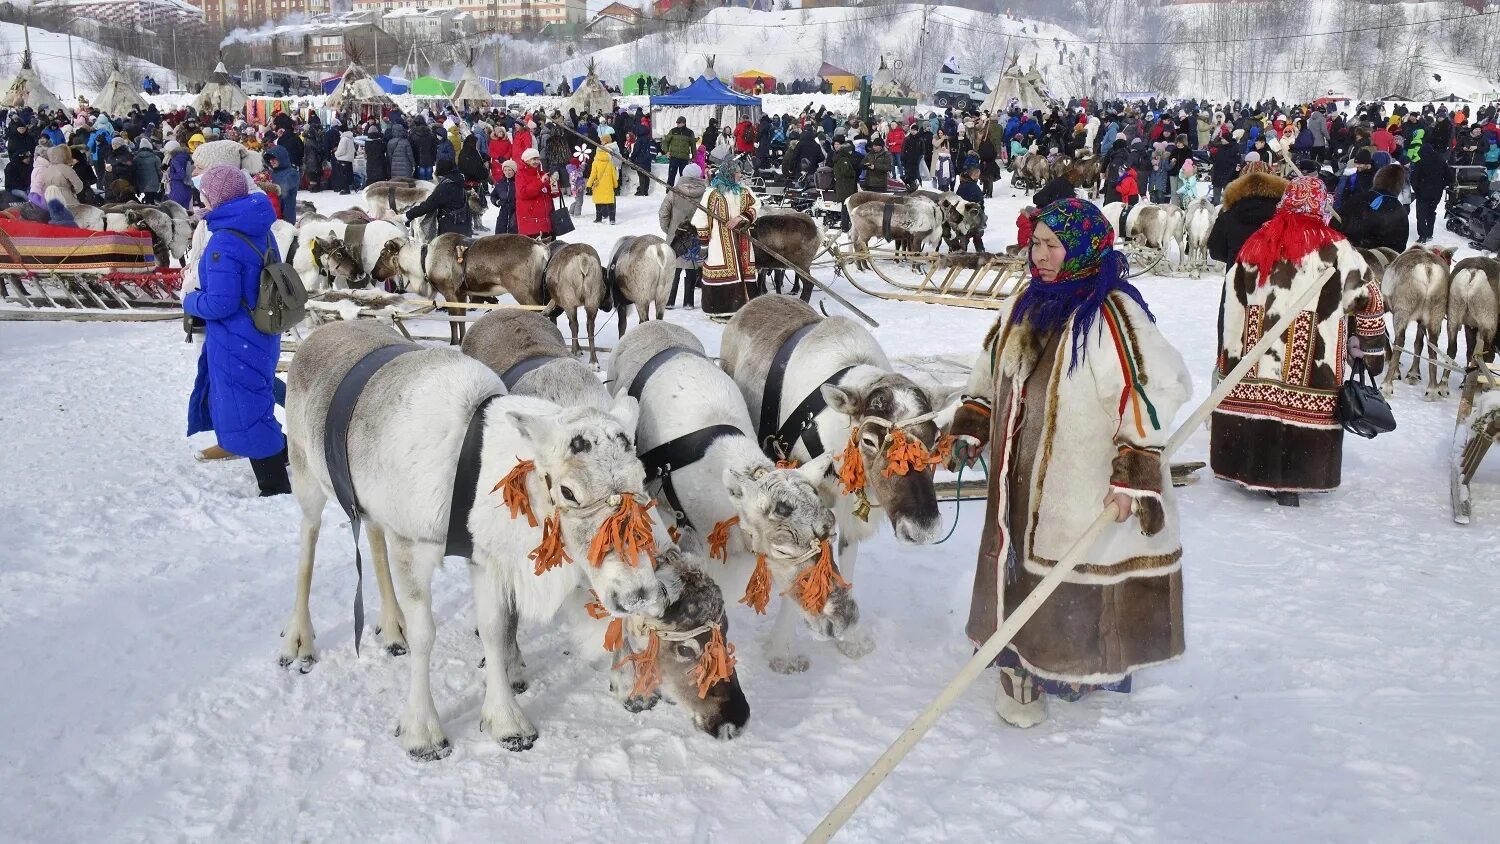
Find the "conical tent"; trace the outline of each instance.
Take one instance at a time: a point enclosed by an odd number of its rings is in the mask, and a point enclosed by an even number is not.
[[[63,108],[63,104],[56,95],[45,86],[33,68],[29,48],[23,51],[21,67],[16,76],[6,83],[3,95],[0,95],[0,107],[12,108],[29,107],[36,109],[44,107],[54,110]]]
[[[144,110],[149,106],[137,90],[126,82],[119,68],[115,68],[106,82],[92,101],[92,105],[107,115],[122,117],[129,114],[133,106]]]
[[[330,94],[325,104],[326,108],[338,111],[352,107],[394,107],[395,103],[357,61],[352,61],[341,80]]]
[[[455,106],[460,107],[484,108],[492,105],[493,97],[489,89],[473,69],[472,62],[465,67],[464,73],[452,94],[451,99]]]
[[[220,110],[235,114],[244,108],[247,98],[241,88],[232,81],[222,60],[220,60],[194,102],[194,108],[200,113],[211,113]]]
[[[1012,57],[1010,63],[1003,71],[993,90],[981,106],[981,110],[996,115],[1008,112],[1012,107],[1018,107],[1025,111],[1034,111],[1045,107],[1048,99],[1040,74],[1034,64],[1030,70],[1024,72],[1020,70],[1017,57]]]
[[[457,87],[454,83],[432,76],[422,76],[411,80],[409,93],[414,96],[429,97],[441,97],[446,98],[452,96]]]
[[[586,76],[583,82],[571,96],[567,102],[567,108],[572,109],[579,114],[595,114],[612,112],[614,105],[614,98],[598,79],[595,70],[594,63],[590,59]]]

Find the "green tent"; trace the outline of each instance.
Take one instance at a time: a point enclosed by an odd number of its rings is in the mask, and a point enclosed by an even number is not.
[[[423,76],[412,80],[410,84],[410,93],[415,96],[430,97],[451,97],[456,89],[456,84],[431,76]]]
[[[625,77],[621,89],[622,94],[628,96],[638,95],[640,90],[638,82],[643,79],[648,87],[647,93],[650,93],[649,86],[653,83],[654,79],[651,75],[641,72],[635,72]]]

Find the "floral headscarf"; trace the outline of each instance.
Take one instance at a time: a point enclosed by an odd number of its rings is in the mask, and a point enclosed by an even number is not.
[[[1270,271],[1278,260],[1286,260],[1298,268],[1306,256],[1321,249],[1324,245],[1345,239],[1343,235],[1328,225],[1333,210],[1331,199],[1321,179],[1315,175],[1303,175],[1291,181],[1277,207],[1276,214],[1246,241],[1237,257],[1237,263],[1256,267],[1258,272],[1257,286],[1268,283]]]
[[[1066,257],[1055,279],[1049,282],[1042,279],[1031,262],[1031,281],[1022,292],[1010,317],[1011,324],[1025,323],[1040,333],[1048,335],[1061,329],[1071,321],[1073,326],[1069,372],[1083,359],[1089,331],[1110,293],[1118,291],[1134,299],[1150,317],[1150,311],[1140,293],[1129,281],[1128,261],[1124,253],[1114,249],[1115,232],[1096,205],[1078,198],[1065,198],[1047,206],[1032,216],[1033,225],[1045,224],[1065,246]]]

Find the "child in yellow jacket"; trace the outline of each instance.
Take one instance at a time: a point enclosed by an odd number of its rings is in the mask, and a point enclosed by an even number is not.
[[[601,152],[594,156],[587,183],[591,191],[591,197],[596,207],[595,223],[601,222],[606,215],[612,225],[616,224],[615,203],[615,193],[618,187],[618,175],[608,154]]]

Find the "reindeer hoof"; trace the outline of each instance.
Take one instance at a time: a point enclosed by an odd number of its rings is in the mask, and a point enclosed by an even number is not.
[[[298,672],[305,675],[311,672],[316,663],[316,656],[291,657],[281,656],[278,661],[281,668],[291,668],[295,666]]]
[[[1437,389],[1437,393],[1440,398],[1448,398],[1450,395],[1450,389],[1448,385],[1444,384],[1439,386]]]
[[[1392,397],[1395,391],[1393,383],[1387,382],[1381,386],[1381,393],[1388,399]]]
[[[530,685],[524,680],[518,680],[512,682],[510,685],[513,694],[521,694],[527,691]]]
[[[769,662],[771,670],[780,674],[796,674],[806,672],[810,667],[810,660],[805,655],[789,655],[772,657]]]
[[[449,740],[444,739],[435,744],[408,749],[408,755],[415,761],[428,762],[441,760],[448,757],[453,752]]]
[[[863,632],[858,632],[851,636],[838,640],[836,646],[839,652],[846,657],[852,659],[859,659],[869,654],[875,650],[875,642],[871,636]]]
[[[535,734],[504,737],[498,740],[499,744],[506,749],[513,752],[525,752],[533,747],[538,736]]]
[[[1424,391],[1423,400],[1426,402],[1435,402],[1441,397],[1441,393],[1435,387]]]
[[[1419,372],[1413,371],[1408,373],[1407,373],[1404,379],[1407,384],[1414,385],[1419,384],[1421,380],[1421,376]]]
[[[661,701],[661,696],[657,693],[653,693],[645,696],[632,696],[625,699],[623,703],[625,709],[633,713],[640,713],[654,708]]]
[[[393,657],[397,657],[407,655],[408,649],[404,643],[395,642],[387,645],[385,649],[386,654]]]

